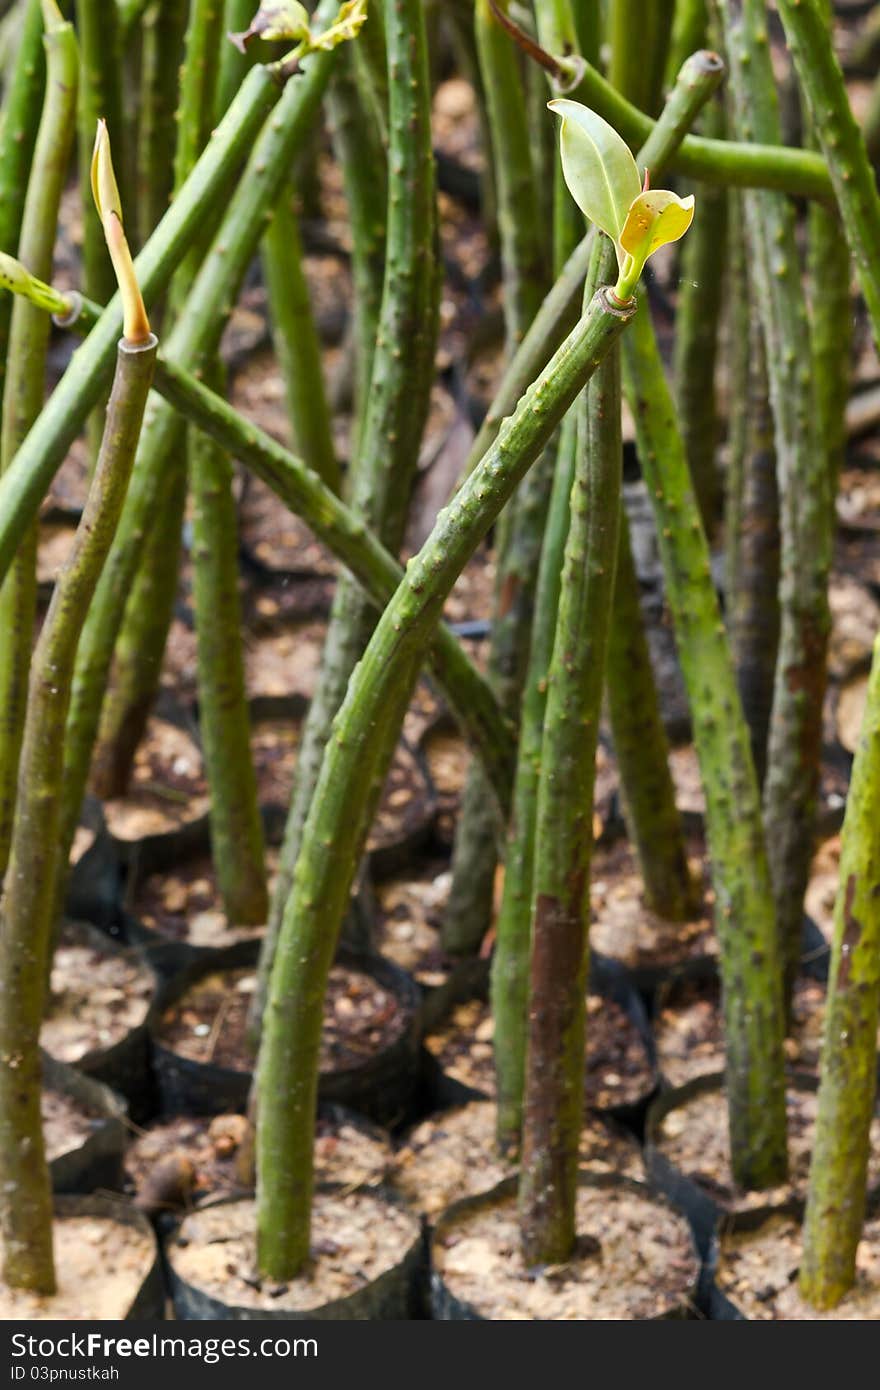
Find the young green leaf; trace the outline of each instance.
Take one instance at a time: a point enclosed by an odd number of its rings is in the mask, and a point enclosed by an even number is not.
[[[309,15],[304,5],[297,0],[263,0],[248,29],[238,33],[229,33],[229,39],[244,53],[248,43],[257,38],[268,40],[303,41],[309,38]]]
[[[620,246],[620,236],[630,207],[641,191],[641,183],[635,159],[626,143],[604,119],[580,103],[567,99],[557,99],[549,102],[549,108],[562,117],[560,144],[563,171],[568,188],[582,212],[614,241],[621,264],[623,256]]]
[[[694,215],[694,195],[681,199],[673,192],[666,190],[653,190],[641,193],[630,206],[620,236],[620,245],[632,257],[635,274],[640,274],[647,258],[661,246],[676,241],[688,230]]]
[[[119,287],[123,306],[123,331],[125,340],[130,343],[143,343],[151,337],[151,331],[128,244],[123,227],[121,203],[113,166],[107,125],[99,119],[90,173],[92,192]]]
[[[344,0],[336,19],[330,27],[320,35],[313,35],[310,41],[310,49],[315,50],[328,50],[356,37],[367,18],[367,0]]]

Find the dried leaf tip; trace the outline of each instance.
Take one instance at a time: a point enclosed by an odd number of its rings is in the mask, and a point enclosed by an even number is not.
[[[124,232],[120,197],[113,167],[108,130],[104,120],[99,119],[90,172],[93,197],[101,222],[123,302],[123,333],[126,341],[133,344],[143,343],[150,338],[151,330],[138,283],[133,261]]]

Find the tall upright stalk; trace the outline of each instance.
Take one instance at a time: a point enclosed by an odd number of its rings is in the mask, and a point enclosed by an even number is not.
[[[880,239],[880,196],[862,135],[851,109],[840,66],[833,48],[823,0],[779,0],[778,9],[810,116],[813,134],[821,146],[870,318],[875,345],[880,352],[880,269],[876,252]]]
[[[126,338],[119,343],[117,368],[106,419],[104,439],[73,549],[56,583],[33,658],[9,868],[0,914],[0,1217],[4,1247],[3,1275],[7,1285],[49,1295],[56,1291],[52,1243],[52,1196],[42,1132],[39,1036],[43,1016],[53,922],[54,886],[60,849],[58,836],[65,722],[77,642],[123,504],[157,351],[138,295],[127,299]],[[121,225],[117,206],[108,210],[116,225],[107,233],[119,244]],[[70,133],[75,127],[70,109]]]
[[[83,222],[82,237],[82,290],[91,297],[105,303],[115,292],[115,280],[107,252],[101,225],[93,203],[90,182],[90,169],[96,126],[99,119],[106,120],[117,150],[117,161],[122,182],[131,182],[125,178],[129,165],[122,152],[121,47],[116,5],[106,5],[103,0],[77,0],[75,9],[81,61],[77,116],[80,201]],[[132,222],[134,210],[130,195],[123,197]],[[102,435],[99,428],[96,443]]]
[[[851,260],[839,210],[822,203],[812,203],[808,213],[808,247],[807,260],[816,400],[821,438],[824,444],[832,498],[836,495],[837,483],[845,455],[846,437],[845,412],[850,392],[852,374]],[[831,0],[819,0],[830,31],[833,21]]]
[[[328,109],[335,152],[341,169],[352,236],[352,270],[354,286],[354,321],[355,369],[352,456],[356,457],[368,402],[373,357],[382,298],[386,236],[387,196],[387,80],[383,62],[381,87],[374,77],[374,69],[359,57],[362,45],[379,27],[382,9],[373,7],[358,44],[342,52],[328,95]]]
[[[437,327],[438,290],[435,242],[434,172],[430,122],[430,94],[424,22],[420,0],[385,0],[386,41],[390,84],[387,249],[382,308],[372,371],[370,402],[352,478],[351,504],[392,552],[400,548],[432,379]],[[319,684],[313,696],[298,755],[295,781],[260,966],[252,1019],[259,1021],[283,914],[290,891],[306,815],[314,793],[331,722],[341,704],[352,671],[366,644],[375,619],[370,605],[346,576],[341,576],[335,596]]]
[[[46,93],[29,176],[19,239],[19,257],[30,271],[41,279],[50,279],[59,207],[75,125],[78,54],[72,26],[63,20],[53,0],[43,0],[47,75]],[[23,732],[36,609],[36,526],[30,523],[21,533],[16,557],[0,589],[0,710],[0,881],[7,868],[19,755]],[[44,311],[19,298],[12,309],[0,436],[0,471],[6,472],[43,405],[49,321]]]
[[[276,199],[292,153],[312,121],[330,75],[334,52],[321,52],[308,59],[298,77],[286,87],[278,115],[267,124],[253,152],[220,229],[192,287],[185,312],[178,319],[168,340],[168,353],[190,368],[204,368],[213,358],[235,294],[258,243],[266,215]],[[68,727],[63,834],[73,839],[96,730],[97,718],[124,607],[169,470],[181,465],[173,447],[183,425],[171,409],[160,404],[148,417],[140,447],[140,459],[118,531],[80,642]],[[336,13],[335,0],[325,0],[318,13],[325,23]]]
[[[758,790],[749,740],[711,574],[709,550],[701,524],[673,405],[649,316],[641,312],[624,344],[624,390],[635,419],[639,459],[654,511],[669,604],[693,719],[694,736],[706,800],[706,825],[716,903],[715,916],[720,948],[727,1059],[726,1068],[732,1164],[735,1181],[746,1188],[769,1186],[784,1180],[787,1163],[783,1063],[783,1011],[780,951]]]
[[[0,119],[0,250],[13,255],[18,247],[25,195],[41,111],[45,74],[41,0],[29,0],[21,18],[21,33],[14,67],[5,92]],[[11,301],[5,300],[0,306],[0,390],[5,380],[8,337],[12,307]]]
[[[576,442],[571,424],[562,431],[540,564],[535,623],[524,690],[514,795],[506,848],[505,876],[492,969],[492,1001],[495,1024],[495,1061],[498,1091],[497,1136],[501,1149],[515,1149],[520,1141],[525,1060],[529,954],[537,795],[545,712],[547,671],[552,653]],[[687,898],[688,873],[666,756],[666,744],[658,711],[640,622],[615,631],[612,623],[609,679],[613,682],[612,711],[616,713],[616,735],[632,792],[644,801],[632,809],[639,814],[639,831],[633,818],[633,836],[643,853],[643,873],[672,916],[676,915],[676,903]],[[590,235],[573,252],[506,375],[490,413],[495,420],[508,410],[505,391],[531,356],[542,362],[540,349],[556,331],[584,274],[584,251],[591,250],[591,276],[599,274],[595,259],[601,252],[600,238]],[[698,61],[684,68],[650,140],[639,153],[640,164],[649,159],[653,170],[661,170],[720,77],[720,71]],[[629,607],[632,619],[638,606],[638,583],[624,543],[623,561],[617,567],[616,605]],[[621,680],[620,665],[628,659],[628,644],[633,644],[642,670],[631,709],[623,709],[631,688]],[[649,737],[648,759],[642,762],[636,739]],[[555,302],[559,306],[553,319],[546,308]],[[542,327],[545,316],[553,327]],[[492,424],[482,431],[491,436]]]
[[[608,33],[610,46],[609,81],[640,110],[654,115],[660,107],[663,81],[675,7],[675,0],[610,0]],[[681,56],[683,61],[688,55],[689,51]]]
[[[549,269],[533,166],[524,89],[516,47],[495,20],[487,0],[477,0],[475,28],[492,143],[504,289],[504,313],[509,355],[522,339],[543,299]],[[516,721],[526,668],[539,555],[552,478],[552,452],[529,475],[499,522],[496,551],[496,572],[489,665],[491,678],[505,712]],[[443,926],[443,943],[454,954],[475,954],[490,924],[499,834],[497,814],[481,768],[476,763],[469,770],[455,842],[452,883]]]
[[[719,519],[721,498],[720,477],[716,455],[719,435],[715,377],[727,247],[728,194],[724,189],[704,186],[700,192],[701,216],[683,247],[676,327],[674,368],[676,395],[689,464],[705,529],[712,536]],[[719,102],[708,109],[703,126],[714,136],[724,134],[724,110]]]
[[[142,30],[142,81],[137,159],[137,179],[138,183],[137,220],[139,242],[144,245],[167,208],[174,185],[173,153],[176,141],[175,115],[178,109],[178,85],[190,0],[154,0],[144,15]]]
[[[169,480],[160,505],[156,508],[115,647],[111,682],[102,705],[91,771],[92,789],[102,798],[123,795],[127,788],[134,759],[158,690],[167,637],[178,592],[182,529],[187,494],[185,469]],[[184,63],[179,75],[179,104],[174,125],[163,122],[151,137],[153,161],[158,159],[160,134],[173,142],[163,153],[163,176],[173,167],[173,191],[177,195],[209,140],[213,123],[222,16],[219,0],[197,0],[191,7],[186,35]],[[210,241],[215,219],[207,218],[201,233],[172,278],[165,317],[166,324],[180,313]],[[166,90],[163,100],[177,93]],[[159,28],[171,23],[166,17]]]
[[[532,908],[531,984],[525,1086],[520,1215],[524,1261],[528,1265],[564,1262],[574,1246],[579,1139],[583,1121],[583,1069],[588,962],[589,893],[595,760],[616,565],[622,467],[619,353],[612,349],[592,377],[578,408],[578,443],[554,645],[548,675],[535,842]],[[613,266],[611,247],[600,259],[600,276]]]
[[[289,415],[297,448],[308,465],[335,491],[340,491],[341,477],[333,439],[329,407],[323,376],[320,342],[317,333],[304,268],[302,243],[297,215],[288,189],[284,191],[277,205],[262,244],[262,260],[273,328],[273,338],[285,386]]]
[[[880,855],[877,832],[880,809],[880,638],[875,644],[866,706],[849,789],[842,838],[839,884],[834,913],[834,930],[824,1027],[817,1120],[812,1156],[799,1279],[802,1295],[819,1309],[833,1308],[854,1284],[857,1249],[863,1225],[870,1137],[877,1078],[877,1032],[880,1015]]]
[[[250,727],[241,639],[241,608],[239,595],[237,514],[232,489],[233,468],[229,455],[215,441],[193,429],[189,431],[188,448],[193,504],[193,535],[192,552],[198,652],[199,725],[211,795],[211,837],[213,862],[227,919],[235,924],[262,924],[269,907],[264,862],[263,832],[250,741]]]
[[[743,711],[749,728],[753,760],[760,785],[764,783],[780,624],[779,587],[779,505],[772,411],[770,407],[763,330],[755,309],[743,250],[740,257],[742,273],[732,278],[732,291],[739,299],[731,304],[734,360],[731,371],[731,399],[738,404],[730,429],[726,513],[726,618]]]
[[[542,452],[561,418],[627,323],[628,311],[613,306],[604,294],[595,297],[580,323],[505,426],[485,460],[444,511],[383,614],[350,683],[326,750],[311,806],[273,970],[258,1068],[258,1253],[263,1274],[283,1280],[294,1276],[308,1257],[317,1076],[324,994],[337,938],[366,831],[370,794],[391,751],[388,728],[401,717],[422,655],[452,584],[521,477]]]
[[[803,906],[814,835],[830,615],[827,594],[834,518],[828,469],[816,414],[809,325],[799,263],[794,208],[781,194],[748,192],[743,195],[748,248],[766,349],[779,487],[781,545],[780,564],[780,637],[770,729],[764,797],[766,834],[786,975],[790,989],[800,956]],[[719,0],[730,67],[736,132],[770,141],[780,137],[778,105],[762,0]]]

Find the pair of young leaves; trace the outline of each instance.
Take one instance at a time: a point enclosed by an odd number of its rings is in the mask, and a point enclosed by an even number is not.
[[[560,142],[563,171],[568,188],[584,215],[610,237],[615,247],[620,275],[614,294],[623,302],[631,297],[648,257],[661,246],[678,240],[692,223],[694,196],[681,199],[672,191],[643,188],[633,153],[612,126],[587,107],[569,99],[554,99],[548,106],[562,118]]]

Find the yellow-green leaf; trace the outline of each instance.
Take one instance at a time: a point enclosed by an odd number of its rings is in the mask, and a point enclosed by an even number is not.
[[[620,241],[625,251],[642,263],[661,246],[678,240],[688,230],[694,215],[694,195],[681,199],[673,192],[666,190],[652,190],[638,194],[629,209],[620,236]]]
[[[249,42],[256,38],[268,40],[303,41],[309,38],[309,15],[303,4],[296,0],[263,0],[247,31],[228,35],[233,43],[244,53]]]
[[[560,145],[563,171],[568,188],[584,215],[610,236],[617,247],[629,208],[640,193],[641,185],[637,165],[629,148],[619,134],[602,118],[586,106],[568,99],[555,99],[548,106],[562,118]]]
[[[323,34],[311,36],[310,48],[328,50],[356,37],[367,18],[367,0],[347,0],[342,5],[335,21]]]

